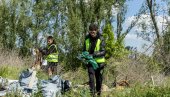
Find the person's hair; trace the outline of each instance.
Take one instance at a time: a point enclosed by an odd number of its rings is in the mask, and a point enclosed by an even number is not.
[[[55,39],[54,40],[53,36],[48,36],[47,39],[48,41],[49,39],[53,40],[52,44],[56,44]]]
[[[91,31],[95,30],[96,32],[98,29],[98,25],[94,23],[91,23],[89,27],[90,32]]]
[[[53,36],[49,36],[48,35],[47,40],[49,39],[53,39]]]

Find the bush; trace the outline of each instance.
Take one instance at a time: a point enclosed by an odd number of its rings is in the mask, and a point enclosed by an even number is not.
[[[107,24],[104,29],[103,32],[103,34],[102,34],[104,38],[106,43],[106,48],[105,46],[106,50],[106,58],[108,59],[112,57],[117,58],[121,58],[127,54],[128,54],[127,50],[125,48],[122,40],[118,39],[116,39],[118,40],[114,39],[114,33],[111,25],[109,24]]]

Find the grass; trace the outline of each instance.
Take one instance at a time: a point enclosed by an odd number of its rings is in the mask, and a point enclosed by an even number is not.
[[[102,97],[170,97],[170,85],[169,87],[167,83],[167,86],[156,86],[154,87],[150,85],[144,86],[140,85],[134,85],[134,86],[129,88],[125,88],[121,90],[113,89],[112,91],[108,92],[102,92]],[[81,84],[87,81],[88,81],[87,71],[83,69],[79,68],[81,69],[77,69],[79,70],[73,72],[73,71],[68,72],[62,75],[62,78],[69,80],[72,82],[73,86],[77,84]],[[19,74],[24,68],[12,66],[1,66],[0,69],[0,76],[7,78],[14,79],[18,79]],[[75,88],[63,94],[63,97],[90,97],[90,95],[89,88]],[[47,77],[48,77],[46,73],[40,70],[40,71],[37,72],[37,77],[40,79],[47,79]],[[13,97],[20,97],[20,95],[13,93],[12,94],[8,94],[8,96]],[[42,97],[42,95],[40,91],[33,96],[37,97]]]
[[[130,86],[129,88],[119,89],[113,89],[112,91],[106,92],[102,92],[102,97],[170,97],[170,77],[169,80],[163,80],[165,77],[164,78],[156,76],[156,73],[154,73],[156,78],[154,78],[155,82],[155,85],[159,85],[158,84],[156,79],[160,79],[163,81],[158,81],[163,83],[158,86],[152,86],[152,81],[150,77],[152,73],[148,72],[147,69],[147,63],[143,62],[135,61],[131,61],[127,59],[126,59],[116,62],[116,60],[109,60],[109,61],[104,71],[104,78],[103,83],[112,88],[112,84],[117,77],[117,81],[124,79],[127,77],[131,82],[130,81]],[[32,61],[28,59],[27,62],[23,59],[16,57],[17,56],[14,52],[13,54],[4,54],[7,56],[1,55],[0,56],[0,74],[3,78],[12,79],[16,79],[16,81],[19,77],[19,74],[28,67],[30,67],[30,66],[25,64],[31,64]],[[65,73],[60,74],[61,78],[65,80],[69,80],[73,83],[72,84],[73,87],[78,84],[82,84],[88,82],[88,74],[87,70],[80,67],[80,68],[75,71],[62,71]],[[89,87],[84,87],[86,88],[73,88],[69,91],[63,94],[63,97],[90,97]],[[40,71],[37,71],[37,76],[39,80],[44,79],[48,79],[47,73],[42,70],[38,70]],[[23,97],[17,93],[12,93],[7,95],[9,97]],[[42,94],[40,90],[38,93],[34,94],[34,97],[42,97]],[[3,60],[6,59],[9,58],[9,60]],[[135,82],[136,83],[139,82],[136,86]],[[145,82],[146,83],[148,84],[146,86]]]
[[[151,87],[145,86],[147,87],[135,86],[137,87],[129,88],[125,89],[121,91],[115,91],[111,93],[110,92],[110,97],[170,97],[170,88],[168,87]]]
[[[0,76],[4,77],[2,78],[14,79],[18,79],[19,77],[20,72],[26,68],[22,67],[14,66],[2,65],[4,66],[0,66]]]
[[[36,75],[38,79],[48,79],[48,76],[46,72],[42,70],[39,70],[39,72],[38,70]]]

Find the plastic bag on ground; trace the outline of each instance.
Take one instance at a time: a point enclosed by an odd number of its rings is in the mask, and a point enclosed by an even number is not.
[[[51,78],[48,80],[41,80],[40,84],[41,90],[43,94],[43,97],[61,97],[62,92],[64,92],[71,87],[70,86],[70,85],[68,80],[64,80],[62,79],[57,75],[55,75],[55,76]]]

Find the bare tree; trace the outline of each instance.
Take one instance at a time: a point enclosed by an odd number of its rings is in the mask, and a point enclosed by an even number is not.
[[[155,17],[155,13],[153,4],[153,0],[147,0],[147,5],[149,9],[151,19],[153,23],[155,31],[155,33],[157,37],[157,41],[160,42],[160,36],[158,27],[157,22]]]

